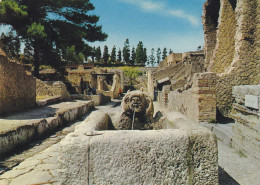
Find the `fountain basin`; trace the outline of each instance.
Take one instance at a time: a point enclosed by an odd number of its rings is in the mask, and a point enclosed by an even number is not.
[[[98,112],[93,114],[80,125],[62,141],[59,153],[59,162],[58,166],[59,176],[59,180],[61,184],[218,184],[218,175],[217,148],[215,135],[210,131],[199,125],[192,122],[187,121],[183,124],[177,123],[174,129],[150,130],[108,130],[114,127],[108,114]]]

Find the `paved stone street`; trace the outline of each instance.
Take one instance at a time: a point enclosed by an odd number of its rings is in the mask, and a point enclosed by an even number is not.
[[[52,136],[35,148],[30,151],[25,160],[11,170],[4,173],[0,176],[0,185],[15,185],[48,184],[58,184],[57,179],[57,165],[59,145],[59,141],[68,133],[73,131],[76,125],[80,124],[82,122],[80,120],[69,127],[65,128],[61,132],[67,133],[63,135],[61,134],[56,134]],[[237,152],[233,149],[229,147],[223,142],[220,140],[218,140],[219,158],[219,166],[221,167],[220,174],[220,184],[223,185],[231,184],[252,185],[258,185],[260,181],[260,171],[259,173],[260,166],[259,162],[255,159],[250,157],[246,157]],[[99,111],[112,112],[116,110],[118,111],[120,107],[114,107],[116,103],[112,103],[105,106],[98,106],[95,111]],[[22,154],[12,157],[14,158],[26,158],[26,154]],[[53,143],[58,142],[55,144]]]

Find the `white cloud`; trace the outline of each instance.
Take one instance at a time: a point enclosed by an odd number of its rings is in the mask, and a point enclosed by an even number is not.
[[[197,26],[199,25],[199,21],[197,17],[190,15],[186,13],[181,10],[169,10],[168,13],[173,16],[181,18],[187,19],[192,25]]]
[[[169,9],[165,3],[161,2],[155,2],[151,0],[118,0],[118,1],[127,3],[132,4],[142,9],[142,10],[154,13],[159,13],[161,14],[175,17],[185,19],[190,22],[193,26],[198,26],[200,21],[198,17],[188,14],[188,13],[178,9]]]
[[[150,11],[157,11],[163,9],[164,5],[163,3],[157,3],[149,1],[140,1],[142,2],[137,1],[139,2],[142,9]]]

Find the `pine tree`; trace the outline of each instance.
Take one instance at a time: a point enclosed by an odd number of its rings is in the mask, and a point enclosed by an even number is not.
[[[161,49],[159,47],[157,50],[157,62],[159,65],[161,58]]]
[[[142,65],[143,64],[144,56],[144,50],[142,41],[139,41],[139,42],[136,49],[136,61],[137,65]]]
[[[20,57],[20,41],[18,37],[12,32],[10,32],[6,34],[2,33],[0,39],[0,45],[1,47],[5,52],[9,58],[14,58],[12,59],[18,60]]]
[[[165,48],[163,49],[162,60],[164,60],[167,56],[167,48]]]
[[[112,64],[115,64],[116,60],[116,48],[117,47],[113,46],[110,57],[110,60]]]
[[[94,46],[91,51],[91,55],[92,63],[96,62],[95,61],[96,53],[96,48]]]
[[[148,59],[147,54],[147,50],[148,49],[144,48],[143,57],[143,65],[145,65],[146,64]]]
[[[34,74],[37,78],[39,75],[39,68],[40,64],[48,64],[58,68],[62,66],[62,62],[70,61],[72,57],[67,54],[70,52],[76,52],[72,55],[77,56],[84,55],[84,59],[90,56],[91,50],[90,46],[86,43],[97,41],[103,41],[107,38],[106,34],[102,32],[102,27],[98,25],[99,17],[89,12],[95,9],[92,3],[88,0],[79,0],[75,1],[63,0],[2,0],[0,3],[0,21],[2,25],[10,25],[21,42],[24,42],[32,48],[32,58],[34,69]]]
[[[151,54],[149,58],[150,58],[150,63],[152,66],[153,67],[155,62],[155,58],[154,54],[155,50],[153,47],[151,50]]]
[[[103,56],[104,64],[107,65],[108,65],[109,54],[108,47],[106,44],[104,47]]]
[[[126,65],[130,65],[130,50],[129,39],[125,39],[127,40],[124,42],[123,54],[123,58]]]
[[[136,52],[135,47],[133,47],[131,53],[131,64],[132,66],[135,65],[136,57]]]
[[[100,63],[101,57],[101,49],[99,45],[96,49],[96,53],[95,54],[96,58],[96,62],[99,63]]]
[[[170,49],[169,54],[170,55],[174,52]]]
[[[120,62],[122,61],[122,53],[120,47],[118,53],[117,57],[117,61]]]

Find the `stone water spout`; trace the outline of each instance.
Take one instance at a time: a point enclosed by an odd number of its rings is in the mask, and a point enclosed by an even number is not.
[[[147,129],[149,129],[149,125],[153,122],[153,116],[154,110],[153,103],[151,97],[146,94],[146,93],[139,91],[133,91],[128,93],[127,93],[123,99],[121,105],[123,110],[122,111],[118,124],[116,125],[116,129],[125,130],[138,129],[142,130]]]

